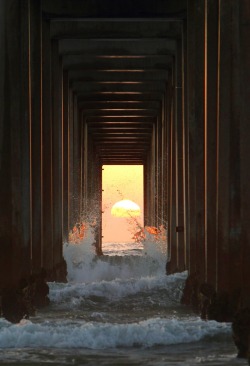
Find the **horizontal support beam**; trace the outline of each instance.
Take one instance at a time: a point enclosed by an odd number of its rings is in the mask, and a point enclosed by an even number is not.
[[[129,138],[130,139],[126,139],[124,138],[122,142],[121,139],[106,139],[100,142],[103,147],[106,145],[111,145],[116,146],[114,145],[119,145],[119,148],[126,147],[124,148],[128,148],[132,145],[134,145],[136,147],[141,147],[145,148],[145,146],[149,146],[151,142],[152,141],[145,141],[145,139],[139,140],[139,141],[137,140],[135,141]],[[98,140],[97,141],[100,143]],[[96,143],[96,140],[95,141]]]
[[[90,131],[97,131],[101,133],[110,133],[123,131],[127,133],[129,131],[134,134],[137,134],[141,132],[143,133],[151,132],[153,127],[153,124],[148,124],[140,123],[139,128],[137,123],[135,127],[133,124],[125,124],[127,123],[122,124],[118,123],[110,125],[106,125],[105,123],[90,124],[92,123],[86,125],[89,132]]]
[[[95,126],[96,127],[90,126],[88,128],[88,132],[93,134],[97,133],[112,134],[118,133],[117,130],[118,132],[121,128],[125,133],[135,134],[136,133],[148,133],[148,134],[152,133],[152,128],[137,127],[131,128],[117,126],[113,127],[109,127],[101,125],[103,126],[99,127]]]
[[[97,132],[89,131],[90,135],[92,136],[94,140],[99,140],[106,139],[104,140],[111,139],[123,139],[128,138],[142,140],[150,138],[152,134],[150,133],[152,132],[137,132],[139,133],[133,132],[124,132],[123,128],[122,130],[121,128],[120,132],[118,128],[116,132]]]
[[[161,102],[157,101],[104,101],[96,102],[98,101],[90,102],[82,101],[78,101],[78,107],[82,109],[88,110],[93,109],[98,109],[102,110],[107,109],[151,109],[157,109],[161,108]]]
[[[114,142],[116,143],[121,142],[129,143],[142,142],[142,143],[146,142],[146,144],[151,141],[151,134],[145,135],[147,136],[131,134],[130,135],[126,134],[122,134],[119,136],[107,136],[103,134],[100,134],[96,136],[92,134],[91,133],[91,137],[93,138],[93,141],[101,143],[107,143]]]
[[[63,55],[72,54],[76,55],[79,54],[83,54],[87,57],[88,54],[97,55],[108,55],[112,56],[121,55],[136,55],[140,56],[147,55],[166,55],[175,54],[176,48],[176,44],[175,40],[171,39],[126,39],[121,41],[120,39],[113,39],[111,40],[107,39],[103,40],[95,39],[90,40],[86,39],[65,39],[63,40],[59,40],[59,54]]]
[[[145,110],[147,109],[124,109],[122,110],[83,110],[83,116],[87,117],[88,116],[94,116],[119,117],[123,115],[123,116],[128,118],[131,117],[137,117],[152,116],[152,117],[157,115],[157,110],[151,109]]]
[[[102,160],[103,162],[103,160],[111,162],[115,160],[118,161],[118,160],[121,161],[128,161],[126,160],[133,161],[143,161],[145,158],[145,156],[138,157],[136,156],[126,156],[128,155],[120,156],[116,156],[116,155],[111,157],[101,156],[100,157]]]
[[[97,148],[96,151],[101,155],[99,156],[106,157],[121,156],[130,156],[130,155],[134,157],[144,157],[148,150],[144,148],[143,150],[135,150],[132,146],[130,149],[126,148],[118,150],[110,149],[107,148],[106,150]]]
[[[120,161],[124,160],[128,160],[128,159],[132,161],[144,160],[145,158],[145,156],[135,156],[129,155],[125,154],[127,155],[122,155],[120,156],[115,154],[115,155],[110,156],[100,155],[100,157],[103,161],[105,159],[107,161],[120,160]]]
[[[88,55],[88,57],[85,55],[63,55],[63,67],[66,69],[82,69],[111,70],[143,70],[147,69],[152,70],[158,70],[156,69],[166,70],[173,66],[173,55],[149,55],[142,57],[137,57],[123,56],[112,58],[113,57],[108,57],[92,55]]]
[[[117,152],[112,152],[112,156],[110,153],[111,152],[101,152],[101,157],[103,158],[107,158],[111,159],[113,157],[117,158],[120,157],[127,157],[138,158],[136,159],[144,157],[144,153],[137,152],[125,151],[118,152],[116,151]],[[100,153],[99,149],[98,152]]]
[[[149,148],[144,146],[144,147],[136,150],[134,146],[125,147],[122,149],[110,149],[109,146],[105,146],[99,149],[98,146],[96,150],[97,152],[103,156],[108,156],[125,155],[130,154],[137,157],[140,156],[140,157],[145,155],[146,152],[147,154],[148,149]]]
[[[140,93],[149,92],[160,92],[164,93],[166,90],[166,82],[162,82],[158,81],[159,82],[123,82],[125,83],[120,82],[116,82],[112,83],[108,82],[73,82],[71,85],[72,90],[78,93],[85,92],[91,93],[96,92],[94,93],[106,92],[111,93],[109,92],[117,93],[136,92]]]
[[[162,101],[164,96],[164,92],[153,92],[137,93],[139,92],[133,93],[108,93],[110,92],[102,93],[95,93],[79,92],[78,91],[77,96],[78,101],[132,101]]]
[[[124,20],[112,19],[99,20],[81,19],[74,20],[68,19],[63,19],[59,20],[52,20],[51,23],[50,33],[52,38],[60,39],[67,38],[86,38],[90,39],[95,38],[166,38],[181,38],[182,22],[179,20],[175,21],[171,21],[160,19],[156,20],[142,19],[131,20],[133,19],[122,19]]]
[[[105,122],[106,125],[110,125],[119,124],[122,128],[122,123],[127,125],[125,126],[133,125],[134,127],[135,123],[136,123],[140,125],[151,124],[155,123],[157,119],[156,117],[148,116],[140,116],[134,117],[130,116],[128,119],[128,116],[123,115],[121,116],[89,116],[85,118],[85,122],[89,124],[96,123],[101,123]]]
[[[145,160],[124,160],[102,160],[101,158],[101,165],[143,165],[145,164]]]
[[[138,1],[130,0],[123,1],[111,0],[86,0],[82,1],[76,0],[42,0],[42,10],[45,17],[51,19],[55,18],[74,17],[77,19],[82,18],[109,18],[113,19],[120,18],[164,18],[178,20],[186,17],[187,4],[186,0],[174,0],[176,1],[163,0],[159,1],[155,0],[152,5],[152,0],[136,0]]]
[[[167,70],[144,70],[132,71],[128,70],[118,71],[120,70],[104,71],[96,70],[90,69],[92,70],[69,70],[68,75],[70,82],[79,81],[98,81],[96,82],[103,81],[109,82],[130,81],[132,82],[137,81],[159,81],[168,80],[168,74]]]
[[[97,147],[98,151],[101,151],[102,153],[106,153],[110,152],[115,153],[119,153],[123,152],[128,153],[132,152],[133,153],[140,153],[142,154],[145,150],[145,145],[139,145],[129,146],[126,144],[122,144],[124,145],[115,145],[117,146],[112,145],[106,146],[100,145]]]

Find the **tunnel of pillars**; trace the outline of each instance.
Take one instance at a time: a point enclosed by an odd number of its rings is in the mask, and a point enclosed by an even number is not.
[[[0,2],[0,69],[1,73],[0,92],[1,107],[0,214],[1,251],[0,264],[0,289],[17,285],[21,279],[37,274],[44,269],[52,281],[66,279],[66,269],[61,247],[75,223],[82,219],[96,221],[96,252],[101,255],[101,219],[102,165],[128,164],[144,165],[144,224],[158,227],[163,224],[167,230],[168,248],[166,255],[168,273],[187,270],[190,275],[186,293],[186,302],[192,302],[190,293],[194,294],[196,307],[200,292],[210,302],[221,295],[228,308],[228,319],[241,306],[250,307],[250,251],[249,228],[250,215],[249,170],[249,132],[250,67],[249,34],[250,14],[248,1],[214,0],[131,1],[121,2],[113,0],[53,0],[5,0]],[[209,315],[205,308],[205,317]]]

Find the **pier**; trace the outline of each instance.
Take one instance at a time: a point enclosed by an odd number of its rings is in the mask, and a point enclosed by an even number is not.
[[[144,165],[144,225],[167,228],[168,248],[166,269],[168,274],[187,270],[189,275],[183,295],[183,303],[193,306],[204,319],[233,322],[233,332],[240,356],[249,357],[250,323],[250,142],[250,46],[250,8],[248,0],[122,0],[0,0],[0,281],[0,293],[2,313],[10,300],[16,301],[17,292],[32,281],[38,282],[45,278],[51,281],[65,281],[67,270],[62,251],[63,242],[67,241],[69,232],[85,211],[94,206],[96,222],[96,251],[99,256],[102,252],[101,211],[102,165]]]

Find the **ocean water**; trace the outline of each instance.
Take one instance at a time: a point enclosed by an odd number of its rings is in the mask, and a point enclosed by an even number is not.
[[[14,325],[0,317],[0,363],[7,365],[124,365],[146,366],[151,365],[187,366],[204,365],[248,365],[247,360],[236,359],[237,351],[231,337],[231,324],[203,321],[188,308],[179,304],[187,272],[166,276],[165,271],[166,260],[163,243],[157,243],[148,237],[144,245],[131,243],[107,243],[103,245],[104,257],[96,257],[94,253],[92,233],[87,236],[80,244],[64,244],[64,255],[67,262],[68,274],[68,283],[49,283],[51,304],[45,309],[38,311],[35,317]]]

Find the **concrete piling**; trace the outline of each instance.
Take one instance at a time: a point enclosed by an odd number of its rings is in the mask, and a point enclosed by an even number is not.
[[[101,167],[105,164],[143,164],[144,171],[145,224],[149,226],[165,226],[168,236],[167,273],[188,270],[189,276],[183,296],[183,302],[191,304],[207,319],[234,321],[235,338],[241,348],[241,322],[250,306],[249,188],[249,100],[250,68],[249,33],[250,11],[248,1],[218,0],[159,1],[154,9],[150,0],[141,2],[142,12],[129,1],[125,15],[114,0],[107,0],[105,11],[99,0],[93,8],[91,0],[84,1],[84,6],[75,0],[68,7],[62,1],[2,0],[0,4],[0,87],[0,243],[0,294],[3,298],[2,308],[6,309],[19,292],[27,292],[30,284],[36,281],[38,289],[43,280],[66,280],[66,269],[63,257],[63,242],[67,241],[69,231],[75,224],[88,217],[90,205],[94,205],[92,218],[96,217],[96,250],[101,255]],[[29,307],[23,296],[23,309],[13,309],[8,318],[17,321]],[[221,303],[227,310],[223,316]]]

